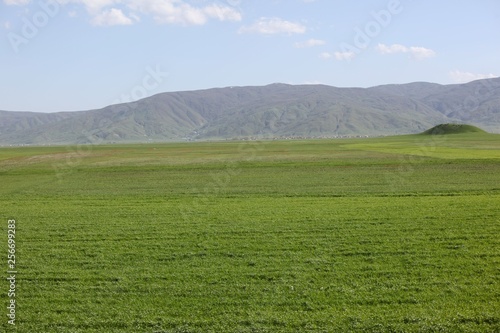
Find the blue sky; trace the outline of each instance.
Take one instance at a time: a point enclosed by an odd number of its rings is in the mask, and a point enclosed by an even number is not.
[[[167,91],[178,91],[230,86],[265,85],[270,83],[309,84],[319,83],[341,87],[365,87],[383,84],[425,81],[445,84],[466,82],[500,75],[500,1],[492,0],[213,0],[0,0],[0,110],[49,112],[94,109],[116,103],[130,101]]]

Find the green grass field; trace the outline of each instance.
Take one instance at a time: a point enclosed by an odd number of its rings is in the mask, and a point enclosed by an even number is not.
[[[96,146],[0,148],[0,209],[4,274],[7,278],[7,220],[16,219],[16,326],[8,324],[9,281],[0,284],[1,332],[154,332],[158,333],[225,332],[500,332],[500,136],[480,133],[427,136],[418,135],[371,139],[196,143]]]

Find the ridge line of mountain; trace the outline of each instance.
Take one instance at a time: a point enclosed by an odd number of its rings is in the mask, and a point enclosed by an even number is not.
[[[160,93],[134,102],[111,105],[100,109],[81,111],[67,111],[52,113],[0,111],[0,145],[37,144],[67,144],[90,143],[179,141],[223,139],[308,137],[371,136],[417,133],[442,123],[468,123],[496,133],[500,132],[500,78],[475,81],[463,84],[443,85],[425,82],[383,85],[366,88],[342,88],[325,85],[293,85],[278,83],[262,86],[231,87],[175,92]]]

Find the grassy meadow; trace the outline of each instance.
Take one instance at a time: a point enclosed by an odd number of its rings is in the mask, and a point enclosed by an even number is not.
[[[16,219],[16,326],[7,323],[8,281],[0,284],[1,332],[154,332],[159,333],[234,332],[500,332],[500,135],[472,133],[449,135],[419,135],[363,139],[221,142],[163,144],[0,148],[1,248],[7,253],[7,220]],[[2,266],[7,271],[7,255]]]

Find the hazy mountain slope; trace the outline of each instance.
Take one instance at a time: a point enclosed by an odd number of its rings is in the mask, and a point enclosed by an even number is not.
[[[426,104],[449,117],[457,118],[465,122],[477,125],[483,128],[497,131],[500,123],[500,78],[492,79],[474,81],[466,84],[446,86],[445,90],[438,93],[430,94],[421,100]]]
[[[385,85],[368,88],[366,90],[372,91],[378,93],[401,96],[407,97],[415,99],[420,100],[430,95],[438,93],[445,91],[447,86],[433,83],[421,82],[413,82],[415,83],[401,84],[395,84]]]
[[[97,110],[46,114],[40,113],[0,111],[0,144],[53,144],[170,141],[256,137],[363,135],[384,135],[420,132],[440,123],[451,122],[467,122],[494,132],[500,132],[500,79],[489,79],[458,85],[440,85],[429,83],[414,83],[402,85],[387,85],[365,89],[359,88],[339,88],[322,85],[297,85],[275,84],[258,87],[233,87],[159,94],[136,102],[111,106]]]
[[[15,137],[22,136],[22,133],[28,132],[36,128],[38,128],[46,124],[55,123],[73,116],[73,114],[69,112],[51,113],[18,112],[0,111],[0,138],[7,137]]]
[[[495,132],[500,132],[500,78],[478,80],[464,84],[446,85],[440,85],[428,83],[415,83],[400,85],[389,85],[370,88],[368,89],[377,92],[402,96],[406,96],[417,99],[426,105],[450,118],[477,125],[490,131]]]
[[[346,89],[323,86],[290,86],[282,88],[287,91],[286,99],[275,93],[275,99],[268,98],[264,104],[238,107],[230,111],[227,117],[217,119],[208,126],[200,131],[200,137],[236,137],[261,135],[268,136],[312,136],[335,135],[378,135],[388,133],[400,133],[417,132],[427,128],[430,123],[443,121],[442,115],[421,103],[397,96],[383,96],[361,89]]]

